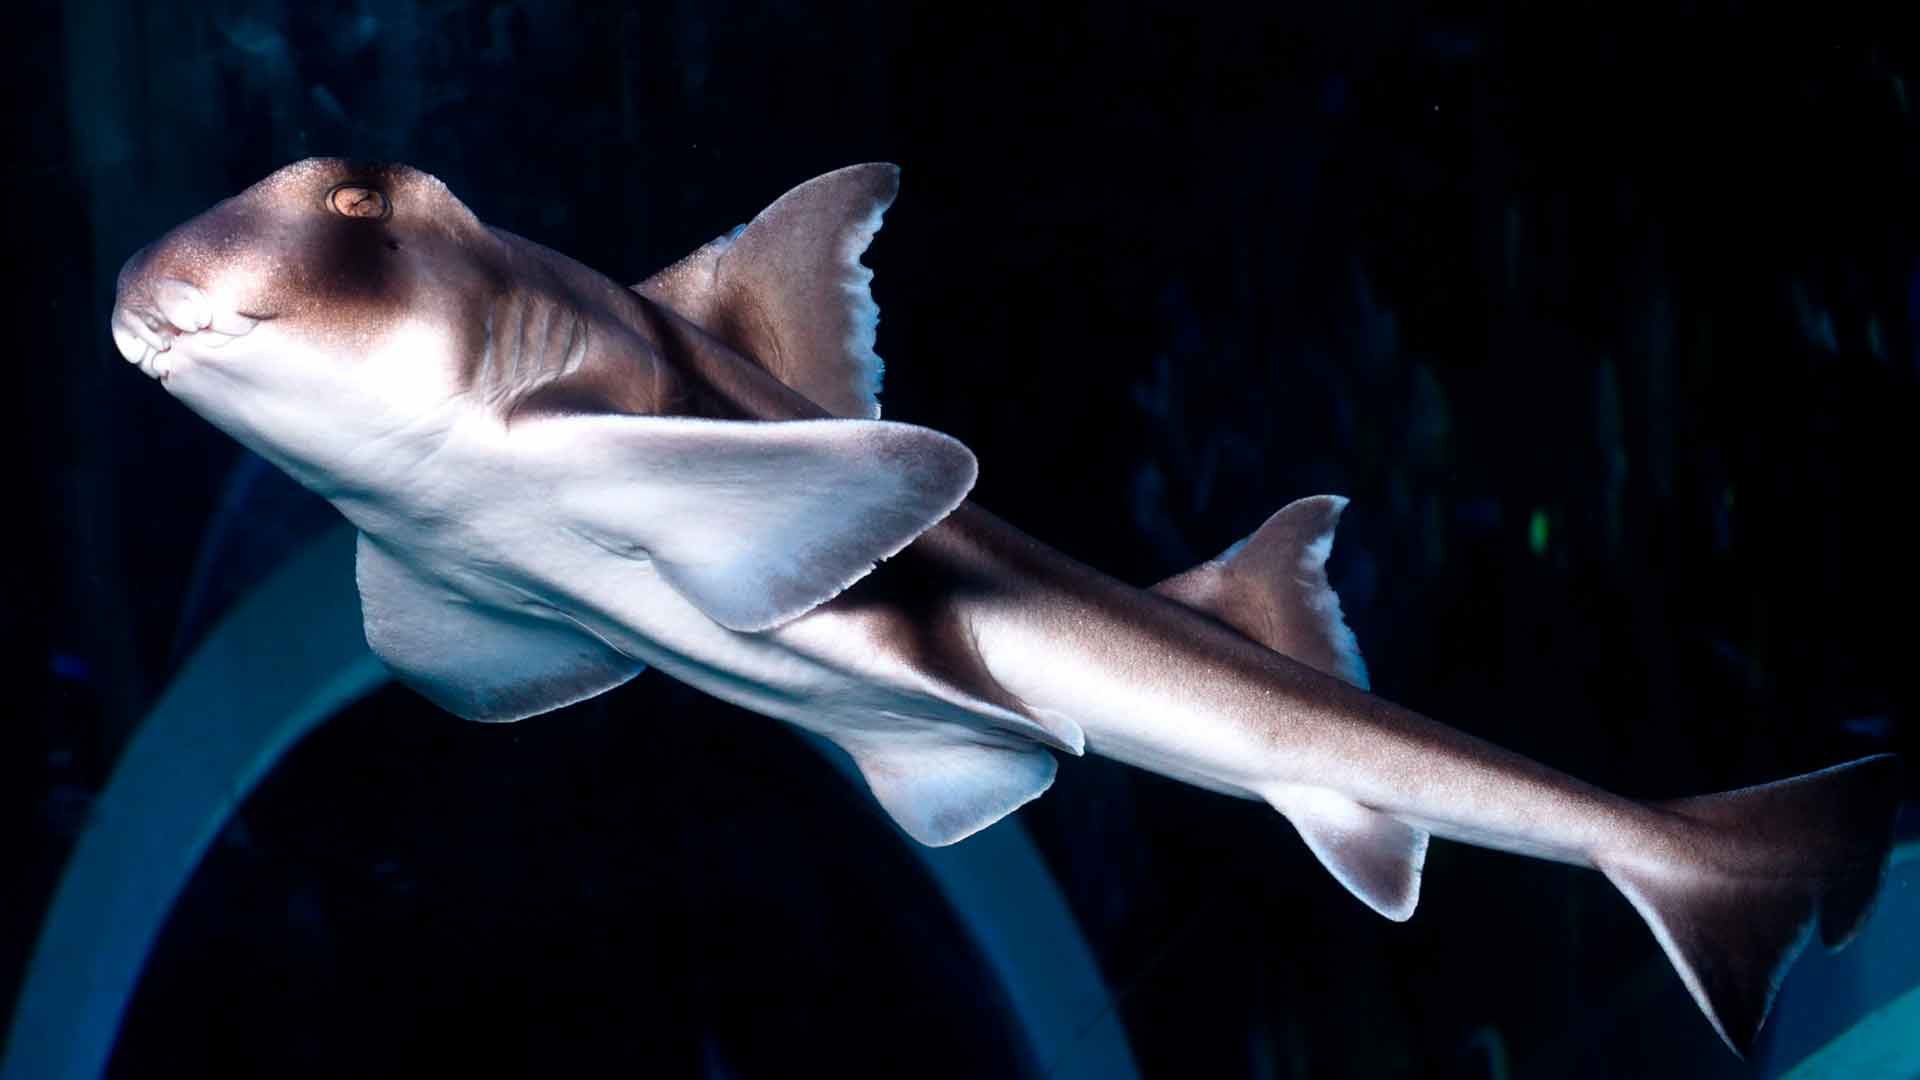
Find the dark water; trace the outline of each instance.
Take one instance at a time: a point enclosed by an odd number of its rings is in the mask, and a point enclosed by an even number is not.
[[[128,368],[106,335],[114,271],[139,245],[290,160],[317,153],[400,159],[440,176],[480,217],[630,282],[745,219],[792,184],[843,163],[896,160],[905,185],[872,251],[888,414],[961,437],[983,463],[977,499],[1033,534],[1117,576],[1146,584],[1212,555],[1298,495],[1349,494],[1331,573],[1381,694],[1627,795],[1658,797],[1754,783],[1882,749],[1916,751],[1911,507],[1920,395],[1920,168],[1913,38],[1817,13],[1779,24],[1750,13],[1435,16],[1396,2],[1235,15],[1197,5],[973,8],[904,5],[222,4],[89,0],[15,15],[15,301],[8,631],[15,686],[0,757],[0,1008],[13,999],[57,876],[130,732],[219,617],[333,514]],[[510,728],[469,726],[394,688],[356,703],[298,745],[239,808],[174,906],[126,1013],[110,1075],[1087,1075],[1029,1037],[1027,1013],[914,852],[828,762],[778,724],[716,704],[654,673],[602,699]],[[1861,951],[1883,960],[1783,997],[1771,1056],[1742,1066],[1713,1037],[1632,909],[1595,873],[1436,844],[1416,919],[1389,925],[1345,895],[1272,812],[1090,758],[1064,762],[1053,792],[1019,814],[1092,957],[1112,1013],[1081,1025],[1118,1033],[1142,1075],[1239,1077],[1770,1076],[1918,983],[1912,884],[1899,876]]]

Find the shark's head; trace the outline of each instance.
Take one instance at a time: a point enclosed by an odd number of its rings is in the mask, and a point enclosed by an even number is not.
[[[440,181],[409,166],[317,158],[292,164],[174,229],[127,261],[119,276],[111,330],[119,352],[203,415],[286,468],[335,448],[306,445],[314,440],[382,434],[393,424],[410,424],[460,391],[463,359],[473,351],[467,339],[486,320],[477,310],[502,289],[495,237]],[[350,414],[362,430],[340,424]]]
[[[281,343],[325,348],[334,359],[350,360],[371,350],[407,316],[442,309],[473,284],[474,261],[461,256],[489,239],[488,231],[438,179],[408,166],[316,157],[287,166],[170,232],[129,259],[120,272],[112,328],[116,342],[128,359],[155,377],[170,378],[272,321]]]

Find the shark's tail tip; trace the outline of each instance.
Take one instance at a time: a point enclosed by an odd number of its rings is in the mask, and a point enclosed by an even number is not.
[[[1630,853],[1598,859],[1599,866],[1642,915],[1701,1009],[1726,1043],[1742,1057],[1750,1055],[1784,974],[1818,927],[1823,942],[1836,949],[1857,934],[1870,913],[1891,854],[1893,822],[1901,794],[1899,763],[1893,755],[1876,755],[1770,784],[1663,804],[1659,808],[1677,817],[1684,840],[1678,857]]]

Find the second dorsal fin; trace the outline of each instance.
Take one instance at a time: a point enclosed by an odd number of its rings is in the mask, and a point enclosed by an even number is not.
[[[1155,585],[1154,592],[1212,616],[1271,649],[1366,690],[1369,678],[1356,641],[1344,620],[1339,601],[1326,576],[1325,566],[1338,520],[1349,500],[1339,496],[1314,496],[1294,501],[1271,516],[1258,530],[1216,558]]]
[[[837,170],[795,187],[741,228],[715,240],[632,289],[671,309],[761,365],[835,417],[877,419],[882,363],[873,350],[879,311],[870,294],[871,271],[859,262],[898,188],[898,168],[889,164],[864,164]]]

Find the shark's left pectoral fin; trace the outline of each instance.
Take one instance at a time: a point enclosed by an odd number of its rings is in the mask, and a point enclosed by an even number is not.
[[[1046,791],[1054,780],[1057,764],[1051,753],[1035,744],[1005,744],[976,741],[962,737],[917,733],[884,740],[863,741],[846,747],[881,806],[905,832],[924,845],[941,846],[953,844],[994,823]]]
[[[450,712],[470,720],[493,722],[515,721],[581,701],[618,686],[643,670],[644,665],[616,651],[586,630],[559,617],[480,606],[413,570],[363,534],[358,543],[356,574],[361,595],[365,634],[370,647],[400,680]]]
[[[532,451],[562,464],[551,500],[570,528],[605,549],[652,560],[661,578],[713,620],[735,631],[758,632],[783,624],[831,598],[940,521],[964,499],[976,476],[975,458],[959,441],[929,429],[891,422],[855,420],[743,422],[670,417],[598,416],[549,419],[514,433]]]

